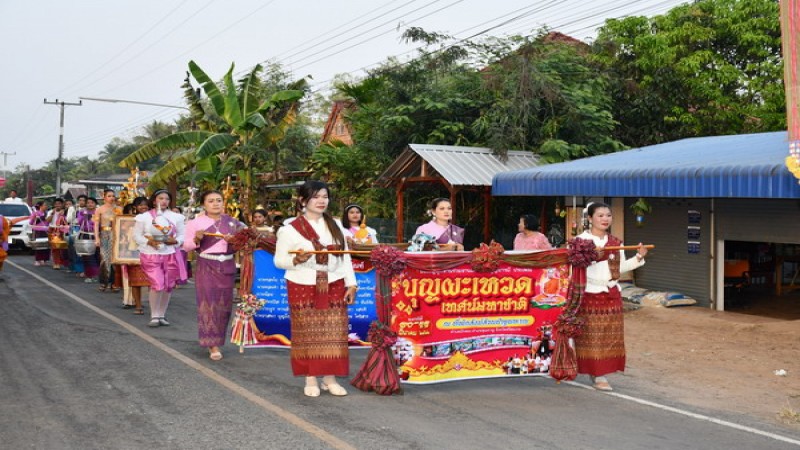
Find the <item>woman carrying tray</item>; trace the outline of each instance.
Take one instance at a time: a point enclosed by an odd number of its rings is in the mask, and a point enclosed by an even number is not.
[[[151,314],[150,327],[166,326],[171,325],[166,318],[166,312],[169,304],[171,293],[178,283],[184,283],[187,279],[186,265],[179,250],[184,240],[184,216],[171,211],[169,207],[171,196],[166,190],[161,189],[154,192],[150,199],[151,207],[149,211],[137,215],[134,227],[134,238],[139,247],[140,257],[140,264],[150,283],[149,301]]]

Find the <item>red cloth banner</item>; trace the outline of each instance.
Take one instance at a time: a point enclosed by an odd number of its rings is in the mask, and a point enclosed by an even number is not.
[[[543,267],[520,266],[498,258],[490,271],[477,271],[475,261],[440,270],[426,270],[410,266],[391,279],[391,310],[388,328],[398,336],[392,352],[401,379],[409,383],[423,384],[469,378],[499,377],[517,375],[544,375],[548,373],[554,346],[553,327],[565,303],[569,284],[569,266],[563,262]]]

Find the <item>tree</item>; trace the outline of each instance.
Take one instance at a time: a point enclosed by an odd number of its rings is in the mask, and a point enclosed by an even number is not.
[[[252,187],[256,163],[265,159],[267,150],[272,150],[277,157],[279,151],[277,144],[285,135],[287,130],[296,120],[300,100],[304,95],[306,84],[304,79],[289,84],[288,89],[271,92],[260,77],[263,67],[258,64],[242,79],[235,84],[233,80],[233,63],[223,79],[220,87],[193,61],[189,61],[189,74],[184,82],[184,96],[188,104],[196,130],[177,132],[147,144],[123,160],[120,165],[130,168],[141,162],[165,152],[172,152],[168,162],[151,176],[150,182],[156,185],[163,185],[169,180],[196,169],[195,179],[207,187],[218,188],[227,177],[235,177],[240,184],[240,202],[245,214],[249,215]],[[198,82],[207,96],[207,101],[201,98],[199,91],[192,85],[190,76]]]
[[[558,162],[621,150],[625,146],[611,137],[616,124],[612,114],[607,78],[592,65],[588,45],[560,33],[550,33],[545,30],[532,40],[516,36],[505,42],[497,42],[487,49],[498,57],[482,70],[482,82],[486,99],[480,118],[472,124],[477,139],[502,156],[510,149],[531,151],[540,155],[548,162]],[[518,46],[514,49],[508,48],[514,44]]]
[[[611,84],[615,116],[619,123],[614,136],[629,145],[642,146],[686,137],[758,132],[785,129],[785,100],[783,84],[778,2],[771,0],[701,0],[674,8],[665,14],[651,18],[635,17],[607,21],[600,31],[593,48],[597,59],[608,71],[613,80]]]

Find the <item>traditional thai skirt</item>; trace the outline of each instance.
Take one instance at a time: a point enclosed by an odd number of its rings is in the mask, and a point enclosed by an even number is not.
[[[100,272],[99,267],[99,250],[96,250],[93,254],[89,255],[83,255],[82,257],[85,277],[90,278],[97,278]]]
[[[68,242],[69,243],[68,250],[69,258],[71,263],[71,267],[70,267],[73,272],[80,273],[84,272],[83,260],[81,256],[77,255],[74,244],[74,237],[78,232],[74,232],[69,235]]]
[[[181,275],[186,269],[179,267],[179,259],[174,252],[171,254],[140,254],[140,264],[148,279],[150,288],[156,291],[164,291],[171,292],[176,286]],[[180,264],[184,264],[181,258]]]
[[[318,293],[316,286],[297,284],[287,280],[287,286],[291,325],[291,347],[290,354],[292,370],[295,376],[322,376],[326,375],[347,376],[349,372],[348,323],[347,305],[344,301],[345,287],[343,279],[328,285],[327,293]]]
[[[195,279],[198,325],[198,337],[200,346],[207,347],[222,346],[224,344],[231,315],[236,269],[235,260],[220,261],[198,258],[197,262]]]
[[[100,230],[100,244],[99,248],[100,258],[100,283],[112,284],[115,279],[114,268],[112,262],[112,251],[113,239],[112,230]]]
[[[51,252],[49,248],[39,249],[34,250],[35,261],[49,261]],[[33,234],[34,239],[48,238],[48,234],[47,231],[34,231]]]
[[[575,340],[575,345],[578,367],[578,373],[600,376],[617,371],[624,371],[626,358],[624,342],[624,327],[622,299],[618,287],[610,288],[610,293],[584,293],[578,314],[585,322],[582,333]]]
[[[145,273],[142,269],[140,265],[132,264],[130,265],[126,265],[127,275],[128,281],[128,285],[132,287],[149,287],[149,281]]]

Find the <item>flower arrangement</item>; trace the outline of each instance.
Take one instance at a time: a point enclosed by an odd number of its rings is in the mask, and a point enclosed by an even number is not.
[[[245,345],[257,343],[257,338],[258,330],[253,319],[254,314],[263,307],[266,301],[258,298],[252,294],[246,294],[236,306],[235,316],[231,332],[231,342],[239,347],[240,354],[242,353]]]
[[[494,272],[499,266],[504,250],[501,244],[493,241],[488,246],[484,243],[481,243],[480,246],[472,251],[473,258],[471,263],[472,269],[476,272]]]
[[[379,245],[372,249],[370,256],[373,265],[378,273],[383,276],[390,278],[402,273],[406,266],[406,262],[402,252],[391,246],[385,245]]]
[[[596,250],[595,244],[592,240],[576,238],[572,238],[568,244],[568,254],[567,258],[569,263],[573,266],[584,268],[588,266],[599,259],[599,254]]]
[[[575,315],[573,311],[565,311],[559,315],[555,324],[555,328],[558,330],[558,334],[563,337],[572,338],[579,336],[582,332],[585,320]]]
[[[393,346],[397,341],[397,334],[394,332],[387,326],[377,321],[373,321],[368,332],[368,339],[373,346],[373,347],[386,348]]]

